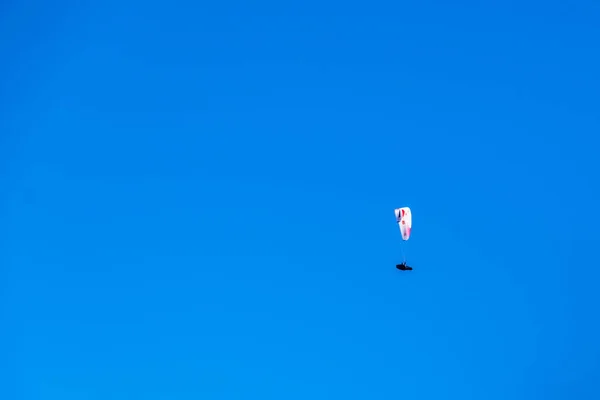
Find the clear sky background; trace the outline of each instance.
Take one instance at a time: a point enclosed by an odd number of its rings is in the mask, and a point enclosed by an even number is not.
[[[594,1],[426,2],[208,2],[108,0],[94,5],[77,2],[3,2],[0,8],[0,172],[1,331],[4,399],[47,400],[118,399],[600,399],[599,237],[600,105],[600,3]],[[413,236],[405,246],[411,273],[394,269],[403,256],[393,208],[407,205],[413,209]]]

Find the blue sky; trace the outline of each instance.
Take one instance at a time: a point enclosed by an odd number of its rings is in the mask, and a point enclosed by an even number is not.
[[[600,109],[599,3],[522,2],[489,4],[477,2],[364,3],[332,2],[146,2],[109,0],[98,6],[73,2],[26,4],[5,1],[0,9],[1,52],[0,126],[2,307],[3,387],[7,399],[389,399],[590,399],[600,397],[598,261],[598,193]],[[392,209],[407,205],[413,209],[413,235],[405,248],[412,273],[396,271],[401,242]]]

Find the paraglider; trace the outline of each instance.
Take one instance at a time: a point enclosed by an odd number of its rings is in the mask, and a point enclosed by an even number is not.
[[[412,215],[411,211],[409,207],[402,207],[394,210],[397,222],[399,226],[402,239],[403,243],[404,242],[408,241],[410,237],[412,228]],[[401,264],[397,264],[396,268],[403,271],[408,270],[414,269],[406,264],[406,258],[404,254],[404,250],[402,250],[403,256],[403,261]]]

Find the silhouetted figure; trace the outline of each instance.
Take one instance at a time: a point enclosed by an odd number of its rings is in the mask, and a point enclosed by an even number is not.
[[[407,265],[406,262],[402,262],[404,263],[398,264],[396,266],[397,269],[405,271],[406,270],[412,270],[413,268]]]

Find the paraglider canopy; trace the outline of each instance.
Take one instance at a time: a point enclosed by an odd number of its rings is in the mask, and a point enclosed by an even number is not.
[[[396,220],[399,226],[403,241],[407,241],[409,238],[411,233],[412,225],[412,215],[411,211],[409,207],[403,207],[395,209]]]

